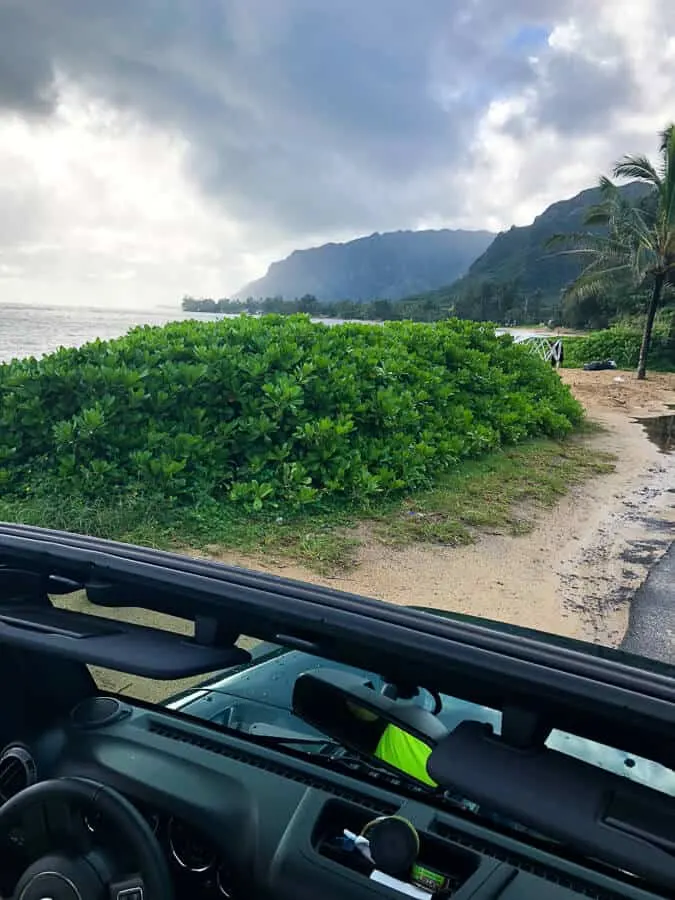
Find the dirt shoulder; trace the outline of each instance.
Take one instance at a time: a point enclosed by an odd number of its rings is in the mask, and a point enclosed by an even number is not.
[[[663,455],[633,418],[667,412],[668,404],[675,403],[675,375],[655,375],[639,383],[632,373],[565,370],[560,374],[586,408],[590,418],[600,423],[605,431],[587,438],[591,446],[617,454],[616,470],[573,488],[555,509],[545,514],[531,533],[523,536],[483,535],[473,545],[457,548],[415,545],[402,549],[387,548],[364,533],[355,569],[340,577],[324,577],[284,560],[228,554],[217,556],[223,561],[404,604],[414,603],[462,612],[613,645],[619,644],[626,630],[630,598],[675,537],[675,501],[669,489],[675,482],[675,455]]]

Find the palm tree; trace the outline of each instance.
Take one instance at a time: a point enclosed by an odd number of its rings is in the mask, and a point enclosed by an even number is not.
[[[615,177],[642,183],[651,189],[646,198],[636,204],[628,200],[613,181],[605,177],[600,180],[601,202],[589,210],[584,224],[591,227],[603,226],[603,233],[591,232],[554,236],[549,244],[572,243],[575,247],[568,252],[587,256],[588,262],[579,276],[565,291],[566,296],[581,299],[599,294],[623,284],[629,292],[650,289],[636,377],[644,380],[655,315],[663,297],[665,287],[675,275],[675,124],[671,124],[661,135],[660,162],[657,168],[646,156],[626,156],[615,165],[613,172]]]

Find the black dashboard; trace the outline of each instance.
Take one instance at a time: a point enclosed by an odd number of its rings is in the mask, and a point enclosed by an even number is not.
[[[21,782],[67,776],[87,777],[112,787],[132,801],[148,820],[167,856],[175,881],[177,898],[209,899],[332,900],[404,897],[397,889],[374,880],[337,849],[334,838],[346,829],[356,833],[378,816],[402,815],[414,825],[421,838],[420,860],[447,878],[446,895],[461,900],[569,900],[576,897],[644,900],[660,896],[632,877],[555,854],[551,850],[484,826],[480,820],[431,805],[427,795],[399,792],[391,782],[368,781],[344,771],[333,771],[307,758],[300,760],[274,748],[255,744],[167,711],[126,704],[112,698],[85,701],[70,715],[0,762],[0,791],[6,795],[24,786]],[[106,823],[91,815],[84,824],[94,835],[105,832]]]

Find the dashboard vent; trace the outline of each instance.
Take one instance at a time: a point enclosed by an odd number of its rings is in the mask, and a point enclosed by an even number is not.
[[[300,771],[276,761],[262,758],[237,748],[233,748],[217,740],[168,725],[152,718],[148,729],[154,734],[172,740],[192,745],[208,751],[278,775],[284,778],[316,789],[323,790],[332,795],[367,808],[381,815],[391,815],[397,811],[399,807],[385,801],[347,789],[319,776]]]
[[[6,748],[0,756],[0,806],[10,799],[37,781],[37,774],[35,762],[30,752],[24,747],[20,745],[14,745]]]
[[[534,875],[548,882],[567,889],[592,900],[625,900],[621,894],[601,888],[546,864],[534,861],[525,855],[480,838],[468,835],[439,821],[435,821],[432,828],[435,833],[455,843],[512,866],[520,871]]]

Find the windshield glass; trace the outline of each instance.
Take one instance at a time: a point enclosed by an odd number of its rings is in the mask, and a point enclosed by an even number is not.
[[[236,643],[252,656],[249,662],[222,672],[170,682],[131,676],[97,667],[89,667],[97,685],[101,690],[165,707],[176,713],[262,739],[306,753],[325,755],[335,748],[334,740],[294,714],[292,701],[293,689],[297,678],[304,673],[322,671],[345,672],[357,675],[361,683],[379,693],[387,691],[388,681],[376,672],[357,668],[277,644],[267,643],[251,636],[241,636]],[[626,779],[638,782],[666,794],[675,796],[675,772],[660,763],[554,728],[546,741],[547,746]],[[422,689],[411,702],[436,716],[449,732],[460,723],[467,720],[487,723],[498,735],[501,729],[502,712],[457,697]],[[136,624],[151,624],[155,627],[191,635],[193,629],[191,623],[169,616],[136,609],[105,609],[88,602],[84,593],[51,597],[53,605],[106,618],[112,617]],[[641,666],[644,661],[633,654],[596,646],[589,648],[596,656],[618,659],[630,665]],[[556,635],[551,641],[561,646],[584,649],[586,644]],[[515,625],[505,626],[494,622],[493,628],[527,636],[532,632]],[[652,659],[647,665],[656,671],[669,672],[669,666]],[[449,616],[448,611],[433,611],[434,616]]]
[[[257,736],[271,738],[270,743],[284,744],[311,753],[325,752],[334,743],[332,738],[313,728],[289,711],[288,707],[263,700],[252,701],[248,693],[206,687],[196,689],[176,700],[168,700],[168,707],[183,714]],[[652,788],[675,797],[675,772],[660,764],[597,742],[554,729],[546,741],[546,746],[625,778]],[[441,694],[442,709],[437,718],[450,729],[463,721],[476,721],[489,723],[499,735],[501,726],[501,714],[497,711]],[[326,660],[326,667],[331,669],[335,666]]]

